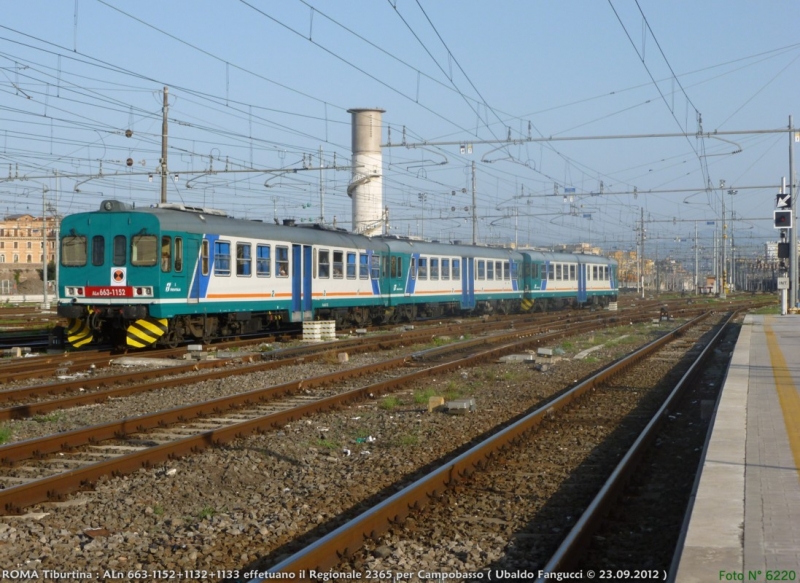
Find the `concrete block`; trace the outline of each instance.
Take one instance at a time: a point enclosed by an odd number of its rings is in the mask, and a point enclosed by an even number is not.
[[[511,362],[531,362],[535,361],[535,355],[524,353],[526,354],[517,354],[507,355],[502,357],[497,361],[502,363]]]
[[[202,344],[191,344],[187,346],[187,350],[191,352],[196,352],[203,351],[204,348]]]
[[[542,356],[553,356],[554,352],[555,351],[551,348],[549,348],[541,347],[537,349],[537,355]]]
[[[475,398],[463,398],[462,399],[458,399],[446,403],[445,406],[449,414],[467,414],[476,410]]]
[[[337,354],[337,359],[340,364],[343,364],[349,362],[349,354],[345,352],[343,352]]]
[[[427,409],[429,413],[430,412],[444,405],[445,402],[443,397],[439,396],[432,396],[429,397]]]

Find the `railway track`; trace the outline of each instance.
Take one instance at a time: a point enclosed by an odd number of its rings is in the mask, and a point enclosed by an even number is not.
[[[0,448],[0,460],[7,470],[0,478],[6,489],[0,490],[0,512],[18,512],[29,505],[60,497],[104,475],[126,473],[196,451],[211,444],[228,442],[237,437],[275,428],[302,417],[375,396],[405,383],[539,344],[602,325],[603,317],[565,326],[556,332],[542,333],[541,325],[502,332],[393,359],[349,370],[283,384],[119,421],[6,445]],[[98,395],[85,395],[35,404],[20,405],[0,411],[0,418],[27,415],[39,415],[68,406],[79,405],[172,384],[186,384],[187,379],[180,377],[141,385],[110,390]],[[390,379],[333,394],[327,389],[312,396],[297,393],[343,381],[403,368],[412,360],[421,360],[445,358],[446,362],[403,374],[399,373]],[[237,370],[238,375],[261,372],[287,364],[279,360],[247,366]],[[407,343],[414,337],[406,332],[393,339],[380,339],[382,345]],[[202,380],[232,375],[231,369],[202,374]],[[375,347],[375,340],[358,340],[361,348]],[[88,445],[123,438],[126,442],[100,445]],[[19,462],[39,458],[35,464],[18,467]],[[27,395],[38,394],[41,388],[25,389]],[[70,471],[53,474],[46,468],[64,469]],[[39,473],[39,477],[33,481],[25,475]],[[160,429],[179,423],[178,429]],[[416,333],[429,337],[429,330]],[[348,350],[356,348],[355,340]],[[56,455],[41,461],[48,454]]]
[[[151,446],[149,449],[156,447],[168,447],[170,443],[163,443],[159,445],[152,445],[157,441],[162,441],[162,437],[169,437],[169,442],[174,442],[176,436],[181,434],[181,431],[173,431],[165,421],[157,430],[162,435],[159,437],[159,433],[144,433],[143,435],[136,436],[136,439],[141,439],[145,443],[129,444],[125,444],[121,441],[114,439],[105,443],[97,443],[90,445],[80,445],[70,446],[63,450],[56,451],[53,459],[57,461],[44,463],[44,461],[35,457],[23,457],[13,464],[12,472],[14,468],[18,470],[22,467],[29,467],[34,469],[21,470],[18,478],[23,479],[28,479],[34,476],[38,472],[43,472],[43,468],[50,466],[57,465],[58,458],[71,457],[79,458],[78,451],[85,451],[94,454],[85,456],[83,460],[79,459],[73,460],[75,463],[63,464],[68,473],[72,473],[68,470],[73,470],[80,467],[77,462],[92,460],[96,463],[88,465],[96,465],[97,461],[101,459],[101,455],[107,457],[110,450],[97,449],[92,451],[92,447],[107,445],[105,446],[126,445],[129,447],[141,447],[147,444],[148,438]],[[149,563],[140,559],[135,564],[131,563],[132,566],[140,563],[144,567],[151,567],[158,565],[169,567],[173,566],[202,565],[203,561],[199,558],[192,559],[188,550],[186,556],[183,556],[178,548],[182,545],[191,548],[197,548],[196,552],[203,556],[206,551],[201,551],[202,545],[198,546],[194,546],[190,541],[198,542],[201,538],[205,541],[205,545],[211,544],[215,539],[213,535],[206,535],[205,525],[207,520],[210,527],[211,524],[217,525],[221,528],[223,524],[228,524],[233,517],[239,515],[235,509],[236,503],[234,503],[233,509],[229,511],[224,511],[218,507],[219,514],[218,517],[204,519],[198,524],[193,523],[198,519],[191,519],[174,517],[171,520],[179,523],[188,521],[187,525],[192,524],[192,531],[196,536],[192,539],[186,538],[180,533],[181,528],[170,536],[177,537],[177,541],[183,541],[176,547],[172,547],[166,548],[164,557],[170,557],[174,554],[176,558],[164,558],[161,562]],[[281,554],[286,554],[287,550],[295,548],[298,543],[292,541],[302,540],[297,536],[300,531],[294,526],[294,521],[299,519],[291,517],[287,515],[285,519],[281,519],[280,524],[286,525],[280,527],[275,530],[275,535],[277,538],[267,547],[275,549],[267,555],[263,555],[260,563],[257,558],[247,554],[246,545],[242,547],[242,556],[232,561],[227,559],[224,561],[218,557],[212,560],[210,553],[208,560],[217,565],[244,567],[262,565],[264,560],[271,560],[273,565]],[[204,472],[210,472],[212,475],[216,473],[216,469],[210,469],[216,466],[223,467],[229,467],[232,462],[229,454],[223,453],[224,451],[234,451],[228,449],[233,446],[235,451],[241,446],[236,446],[235,444],[242,441],[234,437],[237,433],[244,434],[251,429],[243,425],[237,428],[233,425],[229,425],[225,427],[216,425],[213,427],[206,427],[205,435],[201,432],[202,437],[200,439],[204,446],[210,444],[220,445],[230,438],[232,446],[224,446],[213,449],[220,452],[203,456],[198,454],[196,450],[192,452],[192,458],[198,458],[196,463],[201,463],[207,468]],[[462,379],[466,379],[469,374],[467,383],[471,384],[473,380],[478,381],[481,373],[477,372],[474,374],[478,376],[473,377],[473,373],[468,373],[464,371],[471,370],[464,367],[464,363],[460,362],[461,369],[457,364],[454,369],[455,373],[447,373],[444,368],[435,368],[428,365],[433,362],[439,362],[435,359],[443,357],[433,352],[418,353],[416,360],[411,360],[410,365],[415,369],[414,373],[419,373],[428,368],[433,368],[433,372],[426,374],[421,374],[414,379],[406,380],[406,384],[426,384],[424,385],[436,384],[437,381],[444,382],[443,379],[454,374],[458,378],[460,374]],[[320,427],[317,431],[323,431],[324,427],[319,426],[332,423],[324,420],[332,414],[329,414],[331,403],[323,403],[323,407],[320,409],[321,413],[309,418],[308,425],[306,425],[306,421],[300,422],[297,413],[288,422],[279,421],[272,425],[277,425],[277,427],[270,426],[269,429],[273,429],[272,434],[278,436],[271,438],[263,437],[268,440],[264,443],[269,443],[276,439],[279,442],[288,438],[282,434],[295,436],[290,439],[295,442],[298,439],[308,439],[299,436],[307,435],[309,431],[313,432],[316,428]],[[140,468],[147,468],[159,462],[155,461],[143,461],[145,457],[141,457],[138,461],[138,465],[133,465],[129,471],[140,469],[135,475],[131,477],[131,482],[127,482],[113,487],[115,491],[120,487],[127,492],[128,487],[144,479],[152,479],[156,480],[156,491],[161,491],[162,486],[167,484],[162,481],[171,479],[167,473],[179,468],[179,475],[183,475],[186,470],[183,464],[176,466],[174,462],[175,456],[181,454],[166,454],[166,464],[162,469],[156,470],[154,474],[152,470],[143,470]],[[310,447],[309,451],[318,450],[318,457],[314,457],[314,465],[321,464],[319,472],[324,472],[324,467],[329,465],[331,470],[337,467],[343,461],[333,461],[334,459],[341,460],[341,453],[336,454],[336,450],[330,450],[328,444],[321,444],[319,445]],[[149,508],[148,512],[142,513],[142,519],[150,522],[150,526],[144,528],[149,531],[153,528],[153,519],[158,523],[162,511],[157,501],[143,502],[142,509]],[[354,411],[362,410],[366,411],[381,410],[383,403],[378,396],[377,388],[372,390],[374,398],[368,398],[361,401],[357,401]],[[369,455],[364,456],[370,452],[365,451],[368,442],[357,445],[347,446],[353,449],[353,456],[346,459],[352,459],[354,471],[360,465],[367,462],[371,459]],[[285,477],[279,480],[277,484],[271,484],[271,480],[265,483],[265,487],[272,493],[275,487],[282,482],[298,493],[296,495],[292,494],[287,508],[292,509],[291,500],[306,500],[305,504],[311,503],[311,499],[303,496],[297,486],[292,486],[291,482]],[[95,540],[92,536],[98,536],[94,531],[98,529],[91,530],[91,535],[83,534],[80,528],[77,533],[72,529],[68,529],[73,533],[69,537],[75,537],[76,545],[78,540],[84,541],[78,544],[82,548],[84,544],[94,541],[89,547],[96,549],[105,535],[98,535],[101,537]],[[325,398],[325,392],[334,390],[330,388],[320,389],[316,394],[302,393],[301,398],[297,400],[295,404],[312,405],[311,399]],[[353,514],[351,509],[350,513],[336,511],[338,517],[334,522],[324,521],[319,524],[319,528],[323,528],[322,533],[329,531],[349,514]],[[380,375],[385,373],[376,373],[366,377],[362,377],[359,388],[364,389],[364,384],[366,383],[387,382],[385,381],[380,381]],[[362,479],[364,484],[353,485],[344,488],[351,491],[344,497],[349,499],[351,495],[355,496],[357,492],[366,487],[367,481]],[[273,533],[272,526],[265,531],[264,530],[263,524],[269,524],[273,519],[269,519],[260,526],[256,528],[255,538],[268,536],[267,532]],[[329,501],[328,497],[323,495],[320,502],[327,505],[331,511],[339,506],[342,501],[335,499]],[[407,415],[411,414],[413,418],[424,419],[417,417],[419,408],[416,407],[405,413],[402,411],[395,416],[397,424],[401,422],[399,420]],[[59,490],[56,488],[50,492],[49,496],[45,496],[46,499],[55,500],[64,495],[67,490]],[[103,523],[99,516],[107,514],[107,510],[102,514],[86,522],[79,520],[78,524],[95,525],[102,525]],[[420,471],[419,466],[411,462],[408,466],[409,477],[417,475]],[[263,461],[258,461],[259,455],[255,458],[251,458],[251,463],[254,463],[253,468],[259,467],[258,473],[264,472]],[[240,485],[233,485],[238,481],[238,473],[236,480],[232,474],[226,481],[233,481],[230,486],[231,489],[239,490],[244,486]],[[373,454],[377,455],[380,453],[386,454],[389,450],[380,449],[381,445],[374,445],[368,449],[373,450]],[[381,440],[387,439],[386,435],[391,435],[395,431],[391,431],[385,435],[376,432],[382,430],[373,428],[371,431]],[[401,435],[396,438],[398,442],[396,447],[400,447],[404,439],[403,435],[410,430],[406,429],[400,429]],[[121,528],[125,528],[118,525],[114,527],[109,526],[111,534],[107,535],[115,540],[118,535],[113,533]],[[274,494],[278,500],[290,495],[286,493],[281,494],[280,487],[278,487]],[[216,419],[210,423],[218,423],[217,419],[222,417],[221,412],[212,412],[208,414]],[[323,434],[317,433],[317,440],[321,442],[330,441],[335,443],[335,438],[323,439]],[[301,370],[313,370],[308,360],[304,364],[297,366]],[[100,490],[103,491],[108,479],[102,477],[98,479],[100,486]],[[422,455],[419,452],[411,455],[416,459],[428,459],[428,454]],[[386,488],[393,492],[398,488],[390,482],[388,483],[384,482]],[[476,417],[463,418],[465,423],[472,424],[479,419]],[[325,436],[334,435],[339,429],[332,424],[330,433],[324,433]],[[583,370],[575,360],[569,367],[574,370]],[[436,416],[425,419],[425,423],[419,427],[427,426],[430,421],[436,422]],[[136,500],[138,506],[140,498],[140,495],[129,495],[131,500]],[[242,423],[254,423],[253,419],[238,419]],[[303,390],[316,391],[309,382],[309,386],[303,387]],[[131,558],[134,553],[132,549],[123,553]],[[211,459],[216,459],[217,461],[211,463],[211,467],[205,466],[209,461],[209,455]],[[0,522],[0,540],[4,537],[2,526],[2,522]],[[467,351],[474,353],[479,352],[480,348],[472,348]],[[171,426],[180,430],[189,430],[189,427]],[[276,445],[268,445],[266,451],[271,451]],[[390,426],[395,423],[391,420],[392,416],[390,413],[388,416]],[[188,425],[188,418],[178,424],[181,425]],[[495,378],[494,382],[499,382],[502,386],[502,378]],[[486,357],[491,361],[495,358],[496,354]],[[364,421],[352,421],[347,423],[359,424],[363,422]],[[15,510],[20,507],[12,504],[10,509]],[[256,438],[255,443],[261,443],[262,437]],[[181,486],[190,486],[181,479]],[[404,447],[409,447],[413,450],[415,447],[410,443]],[[625,332],[617,333],[617,335],[624,338]],[[250,523],[245,519],[241,524],[243,526]],[[48,535],[46,526],[45,534],[48,539],[54,535]],[[320,531],[318,528],[312,528],[311,533]],[[357,439],[364,440],[369,436],[365,435]],[[558,367],[556,367],[553,372],[558,376]],[[285,406],[291,405],[290,401],[284,401]],[[258,407],[252,407],[251,411],[257,412]],[[358,418],[359,413],[351,413],[351,416],[355,414],[354,418]],[[43,455],[43,446],[37,455]],[[516,350],[509,346],[503,346],[509,350]],[[202,500],[204,495],[200,494],[197,500]],[[204,429],[201,427],[197,426],[191,430]],[[227,424],[233,419],[230,416],[226,422]],[[225,405],[222,405],[221,410],[227,410]],[[188,437],[179,437],[178,442]],[[86,488],[86,483],[80,485],[81,488]],[[111,562],[118,561],[114,558],[109,558]],[[262,409],[262,413],[269,413],[266,409]],[[127,450],[128,453],[136,453],[132,450]],[[166,515],[170,514],[170,510],[166,510]],[[263,530],[264,534],[259,534],[259,530]],[[0,549],[0,557],[3,555],[1,547]],[[378,453],[373,449],[378,446]],[[359,506],[364,504],[364,502],[358,502]],[[86,564],[83,562],[78,562],[74,564]],[[59,514],[69,511],[58,511]],[[118,448],[118,452],[126,451]],[[291,468],[291,464],[286,467],[284,462],[284,467]],[[251,515],[255,509],[255,507],[250,511]],[[652,318],[653,314],[651,309],[650,318]],[[239,413],[247,408],[236,411]],[[187,445],[187,451],[192,448]],[[200,531],[194,530],[200,526]],[[386,412],[382,415],[386,419]],[[230,431],[229,435],[226,435],[226,431]],[[65,453],[59,457],[58,453]],[[362,456],[356,459],[359,453]],[[447,348],[454,349],[448,346],[441,349]],[[122,497],[127,496],[124,494],[120,494]],[[259,509],[258,514],[263,514]],[[136,530],[141,530],[141,525]],[[319,417],[322,421],[316,421]],[[388,472],[388,466],[384,471]],[[262,491],[261,496],[266,495]],[[87,555],[86,560],[90,562]],[[317,407],[318,403],[312,406]],[[423,461],[418,463],[426,464]],[[442,421],[447,421],[443,417]],[[446,455],[443,451],[441,455]],[[376,457],[374,461],[379,461]],[[392,475],[387,473],[387,477]],[[300,504],[300,502],[295,502],[295,504]],[[323,515],[327,514],[323,510]],[[237,518],[235,522],[241,520]],[[178,559],[179,554],[182,558]],[[449,384],[453,381],[447,381]],[[290,457],[294,454],[288,454]],[[19,485],[23,482],[17,482]],[[369,499],[369,496],[363,500]],[[378,476],[381,472],[379,469]],[[269,414],[277,414],[273,412]],[[297,507],[299,513],[299,505]],[[295,516],[293,512],[291,516]],[[625,317],[629,316],[626,313]],[[166,523],[169,524],[169,519]],[[90,499],[94,497],[90,496]],[[268,405],[262,406],[267,407]]]
[[[269,573],[373,572],[400,573],[416,581],[415,572],[473,571],[477,570],[503,572],[534,578],[538,574],[570,570],[586,552],[589,541],[634,468],[688,382],[712,353],[724,330],[709,331],[706,315],[694,320],[600,372],[423,477],[342,526],[269,569]],[[466,533],[479,543],[497,534],[498,526],[507,526],[515,535],[505,543],[505,555],[484,563],[472,552],[475,545],[461,545],[463,559],[448,567],[447,557],[455,554],[443,542],[463,540]],[[635,368],[654,369],[653,354],[673,366],[683,360],[681,378],[668,392],[667,400],[653,395],[665,393],[663,380],[654,379],[650,390],[640,381],[633,385],[623,379]],[[554,452],[577,449],[587,454],[574,459],[560,459],[557,453],[546,460],[532,451],[551,448]],[[664,579],[664,570],[651,569],[647,578]],[[400,565],[392,549],[404,548]],[[427,550],[412,557],[409,549]],[[605,431],[597,431],[598,424],[611,426]],[[573,525],[564,538],[563,525]],[[609,460],[622,457],[618,464],[608,464]],[[614,408],[626,415],[611,413]],[[549,473],[556,477],[543,479]],[[543,490],[551,491],[549,499]]]

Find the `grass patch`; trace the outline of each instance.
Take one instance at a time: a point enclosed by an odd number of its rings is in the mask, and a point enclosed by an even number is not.
[[[411,434],[407,434],[399,437],[396,441],[397,445],[402,446],[411,446],[419,444],[419,436]]]
[[[776,305],[764,306],[754,310],[749,311],[749,313],[760,315],[780,315],[781,311],[780,305]]]
[[[573,342],[570,341],[566,341],[561,343],[560,347],[564,350],[566,351],[571,350],[574,346]]]
[[[41,423],[56,422],[61,419],[61,413],[53,413],[53,414],[42,416],[36,416],[32,417],[33,422]]]
[[[0,429],[0,445],[7,443],[11,439],[13,432],[11,428],[3,425]]]
[[[333,440],[325,439],[319,439],[315,442],[318,447],[322,447],[330,450],[337,449],[341,446],[339,443]]]
[[[415,391],[413,398],[415,404],[427,404],[430,397],[436,396],[436,391],[432,389],[425,389],[421,391]]]
[[[517,369],[513,369],[509,370],[506,370],[500,373],[500,380],[507,381],[515,381],[519,380],[524,373],[525,372]]]
[[[158,504],[155,504],[153,508],[153,514],[157,516],[163,516],[165,511],[163,506]]]
[[[209,506],[204,506],[197,515],[200,520],[213,517],[217,512],[213,507]]]
[[[380,401],[379,406],[382,409],[390,411],[400,405],[400,401],[397,397],[393,396],[388,396]]]

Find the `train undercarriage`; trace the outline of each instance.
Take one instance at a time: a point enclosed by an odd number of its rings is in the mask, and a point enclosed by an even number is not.
[[[152,346],[161,347],[174,347],[187,342],[209,343],[215,339],[264,332],[292,326],[288,311],[246,312],[184,315],[171,318],[156,318],[148,315],[145,305],[118,307],[103,306],[61,305],[58,314],[69,319],[65,334],[68,344],[77,348],[90,343],[101,343],[136,349]],[[359,326],[400,323],[454,316],[505,314],[584,307],[604,307],[616,298],[610,296],[592,296],[586,304],[580,305],[571,298],[550,298],[531,300],[518,299],[478,301],[473,309],[464,310],[459,302],[401,304],[393,307],[377,306],[322,308],[315,311],[314,320],[335,320],[337,329]]]

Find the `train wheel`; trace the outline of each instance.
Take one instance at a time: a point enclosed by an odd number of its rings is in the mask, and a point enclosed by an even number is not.
[[[348,322],[347,313],[343,310],[337,309],[333,315],[335,321],[335,325],[337,329],[343,329],[347,327]]]
[[[177,333],[174,329],[167,331],[164,335],[161,340],[161,344],[168,348],[172,349],[176,348],[179,344],[181,339]]]

